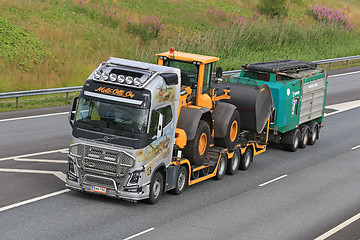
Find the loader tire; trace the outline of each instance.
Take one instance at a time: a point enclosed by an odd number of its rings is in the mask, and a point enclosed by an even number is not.
[[[227,129],[225,138],[216,138],[215,140],[215,144],[218,146],[224,147],[229,149],[230,150],[234,148],[238,140],[239,135],[240,123],[240,116],[238,111],[236,109],[230,119]]]
[[[200,120],[199,123],[198,127],[196,131],[196,134],[193,140],[187,142],[187,144],[184,150],[184,156],[190,160],[191,164],[198,166],[203,165],[205,162],[207,154],[209,149],[210,141],[210,128],[207,122],[203,120]]]

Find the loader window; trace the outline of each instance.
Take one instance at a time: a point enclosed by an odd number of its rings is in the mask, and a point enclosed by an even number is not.
[[[168,66],[178,68],[181,70],[181,85],[184,86],[188,86],[195,87],[198,81],[198,65],[193,64],[192,62],[178,61],[170,59],[166,59],[168,60],[164,61],[164,66]]]
[[[204,73],[203,86],[203,93],[205,93],[209,92],[210,86],[210,81],[212,69],[212,63],[210,63],[205,65]]]

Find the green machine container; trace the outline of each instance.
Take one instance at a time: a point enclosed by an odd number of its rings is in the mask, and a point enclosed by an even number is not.
[[[299,147],[303,148],[308,144],[313,145],[318,138],[321,126],[323,121],[327,87],[327,72],[323,69],[318,68],[316,63],[285,59],[285,60],[247,64],[243,66],[240,75],[229,77],[228,83],[235,84],[259,86],[265,84],[270,87],[273,99],[274,108],[270,126],[272,133],[271,141],[283,143],[288,150],[295,151]]]

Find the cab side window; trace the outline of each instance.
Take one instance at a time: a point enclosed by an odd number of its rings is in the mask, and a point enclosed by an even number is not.
[[[171,122],[172,118],[172,111],[170,105],[167,106],[163,108],[158,109],[158,110],[162,115],[163,113],[164,119],[165,117],[164,122],[164,126],[165,126],[169,123]]]
[[[163,128],[172,121],[172,112],[171,107],[169,104],[168,106],[161,108],[158,109],[153,111],[151,116],[150,127],[149,132],[151,136],[155,136],[157,132],[158,126],[159,113],[160,113],[164,116],[163,127]]]

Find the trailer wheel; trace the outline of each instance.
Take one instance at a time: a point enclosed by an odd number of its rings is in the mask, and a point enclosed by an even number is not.
[[[319,133],[319,128],[317,123],[315,122],[310,122],[309,125],[310,131],[308,145],[314,145],[318,137]]]
[[[217,172],[215,176],[216,181],[217,180],[221,180],[224,176],[226,171],[227,165],[227,156],[224,154],[222,154],[219,161],[218,166]]]
[[[176,181],[176,186],[175,188],[171,190],[171,193],[175,195],[179,195],[184,191],[187,186],[188,182],[188,177],[189,177],[187,168],[185,166],[181,166],[178,173]]]
[[[300,127],[301,139],[299,144],[299,148],[305,148],[308,143],[309,139],[309,134],[310,130],[308,126],[306,125],[301,125]]]
[[[150,190],[149,197],[146,201],[150,204],[154,204],[159,200],[162,195],[164,187],[164,183],[162,174],[160,172],[156,172],[151,181],[150,186]]]
[[[204,164],[206,159],[207,153],[209,148],[210,140],[210,128],[207,122],[203,120],[200,120],[199,123],[196,133],[196,134],[193,140],[187,142],[187,144],[184,150],[184,156],[189,159],[192,164],[199,166]]]
[[[227,169],[226,173],[230,175],[232,175],[236,174],[239,168],[240,162],[240,152],[237,148],[235,151],[234,149],[234,153],[232,158],[228,160]]]
[[[215,141],[216,145],[219,146],[225,147],[229,149],[233,149],[235,146],[238,140],[239,135],[240,123],[240,116],[238,111],[236,109],[233,113],[232,117],[230,119],[226,132],[226,136],[223,138],[216,138]]]
[[[248,169],[250,165],[253,160],[253,152],[251,147],[247,147],[243,155],[241,155],[239,169],[245,171]]]
[[[284,144],[284,148],[289,151],[294,152],[296,152],[298,148],[300,143],[300,139],[301,135],[300,134],[300,130],[296,128],[296,129],[293,130],[287,133],[286,133],[288,138],[290,139],[290,143],[288,143]]]

